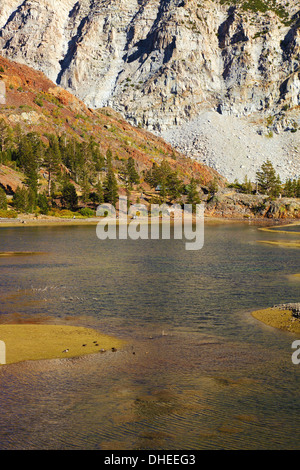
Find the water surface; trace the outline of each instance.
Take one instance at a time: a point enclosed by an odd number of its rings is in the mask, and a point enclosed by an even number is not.
[[[0,258],[0,321],[65,323],[96,328],[105,333],[127,339],[127,346],[121,351],[73,359],[32,362],[0,367],[0,449],[244,449],[298,449],[300,423],[299,366],[293,365],[291,344],[297,338],[261,324],[251,317],[250,311],[279,303],[299,301],[299,279],[290,275],[299,273],[299,250],[257,243],[257,240],[296,240],[298,235],[264,232],[249,224],[206,224],[204,248],[198,251],[186,251],[183,240],[97,240],[94,226],[54,227],[22,227],[0,228],[0,252],[33,252],[34,256],[6,256]]]

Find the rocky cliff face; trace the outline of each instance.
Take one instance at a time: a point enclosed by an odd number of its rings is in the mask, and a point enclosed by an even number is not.
[[[268,134],[286,131],[294,133],[300,124],[299,114],[300,96],[300,13],[298,0],[80,0],[0,0],[0,54],[43,71],[53,81],[77,95],[90,107],[112,106],[132,123],[161,134],[173,126],[177,128],[207,110],[213,111],[225,116],[229,115],[252,120],[260,133]]]
[[[285,220],[300,219],[300,203],[297,199],[279,198],[272,200],[267,196],[261,195],[257,195],[241,194],[235,191],[221,190],[214,197],[207,202],[205,210],[207,216],[233,218],[248,219],[250,220],[254,218],[259,219],[283,219]]]

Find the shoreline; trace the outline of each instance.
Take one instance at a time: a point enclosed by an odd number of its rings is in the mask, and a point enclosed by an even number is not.
[[[118,226],[121,223],[125,223],[129,224],[133,222],[138,223],[146,223],[150,224],[151,222],[158,223],[162,220],[158,218],[152,219],[149,217],[139,217],[136,219],[127,218],[127,220],[121,219],[93,217],[89,218],[76,218],[74,219],[53,217],[49,216],[44,217],[26,216],[21,216],[15,219],[0,219],[0,228],[9,227],[24,227],[47,226],[65,226],[88,225],[96,225],[100,222],[112,223],[116,221]],[[254,218],[248,219],[237,217],[222,217],[206,216],[205,214],[204,219],[205,223],[241,223],[274,227],[283,226],[300,225],[300,221],[293,219],[274,219]],[[175,223],[174,219],[170,218],[171,223]]]

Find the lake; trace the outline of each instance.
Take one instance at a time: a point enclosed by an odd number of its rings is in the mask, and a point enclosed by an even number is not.
[[[1,227],[0,232],[0,251],[32,252],[27,256],[0,257],[0,319],[1,323],[14,322],[56,323],[91,327],[126,340],[126,346],[122,350],[70,359],[29,362],[0,366],[0,449],[17,449],[194,450],[209,449],[299,449],[300,425],[300,366],[292,363],[292,343],[298,336],[263,325],[251,316],[251,311],[281,303],[299,301],[300,280],[292,275],[300,272],[298,249],[258,243],[258,240],[296,240],[298,234],[265,232],[250,223],[206,223],[204,245],[200,251],[186,251],[183,240],[98,240],[94,226]]]

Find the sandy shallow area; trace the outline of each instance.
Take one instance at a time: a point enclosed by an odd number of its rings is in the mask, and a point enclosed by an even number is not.
[[[262,240],[258,240],[259,243],[267,244],[272,245],[284,247],[291,248],[300,248],[300,241],[284,241],[286,240],[276,241]]]
[[[8,364],[26,361],[77,357],[89,354],[102,353],[109,351],[114,351],[124,346],[125,342],[114,337],[102,334],[93,329],[82,327],[59,325],[27,324],[2,324],[0,327],[0,340],[5,343],[6,354],[5,363]]]
[[[33,255],[42,254],[42,252],[25,252],[21,251],[19,252],[13,251],[15,252],[10,251],[6,252],[4,251],[0,251],[0,257],[4,257],[21,256],[28,256]]]
[[[260,321],[269,326],[282,330],[294,333],[300,333],[300,319],[296,318],[292,316],[292,312],[289,310],[283,310],[276,308],[268,308],[252,312],[252,316],[256,319]]]
[[[0,227],[12,227],[19,226],[17,227],[36,226],[69,225],[95,225],[99,222],[99,218],[90,218],[86,219],[82,218],[72,219],[53,217],[41,217],[35,218],[37,217],[25,216],[27,217],[22,217],[14,219],[0,219]]]
[[[287,228],[300,226],[300,222],[294,222],[292,223],[287,224],[283,224],[279,227],[278,226],[268,227],[263,227],[259,228],[259,230],[269,232],[276,232],[278,228],[279,228],[279,233],[284,234],[293,234],[300,235],[300,232],[298,231],[286,230],[282,230],[282,228]]]

